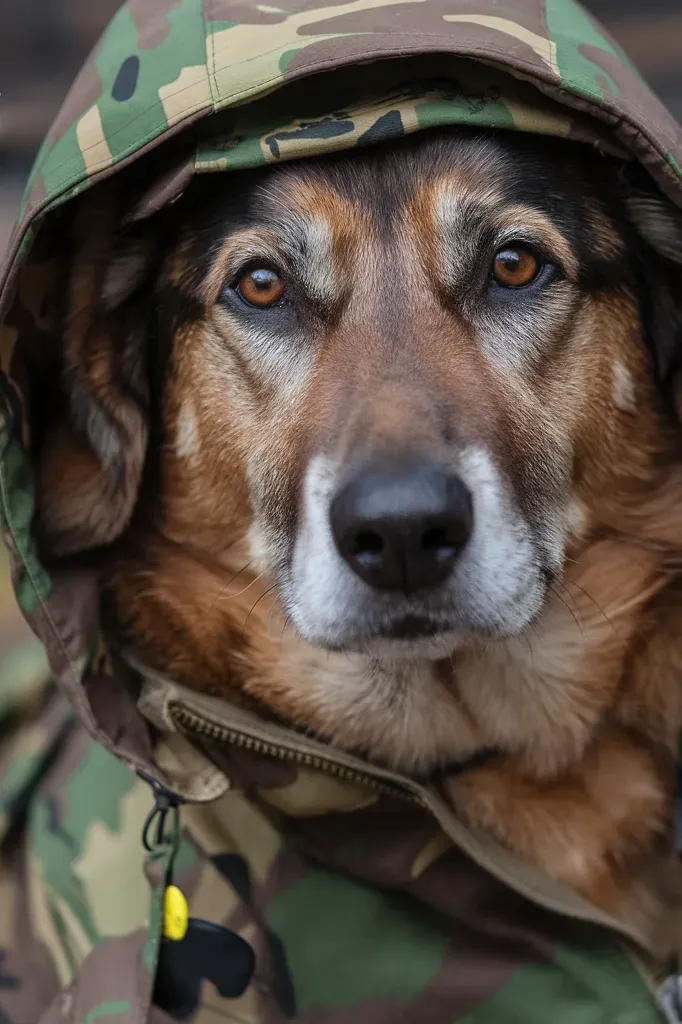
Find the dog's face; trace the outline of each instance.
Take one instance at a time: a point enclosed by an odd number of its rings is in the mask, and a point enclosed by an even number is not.
[[[547,147],[453,136],[362,158],[286,167],[231,189],[229,180],[198,184],[164,272],[164,297],[186,322],[175,329],[165,408],[168,474],[164,498],[168,528],[184,543],[211,536],[209,553],[223,555],[242,538],[241,557],[272,577],[297,632],[323,648],[442,654],[475,635],[503,637],[521,632],[541,610],[548,586],[562,571],[567,545],[586,525],[595,497],[637,471],[638,453],[625,451],[638,404],[650,405],[644,347],[626,246],[589,179],[590,163],[551,157]]]
[[[523,634],[547,608],[566,563],[589,537],[604,531],[647,490],[663,433],[654,369],[678,329],[668,290],[643,298],[649,262],[679,258],[682,233],[659,201],[623,199],[613,163],[580,146],[528,137],[454,132],[364,153],[245,174],[199,178],[162,221],[111,234],[98,254],[85,247],[72,272],[71,307],[83,311],[66,322],[66,382],[73,421],[87,444],[65,474],[61,455],[75,439],[55,440],[43,470],[45,532],[57,551],[111,542],[137,506],[133,522],[144,561],[158,535],[184,558],[174,633],[205,656],[220,631],[212,618],[228,583],[241,569],[270,581],[298,636],[315,646],[395,663],[442,658],[459,648]],[[78,231],[95,238],[100,221],[88,210]],[[154,554],[155,586],[161,586],[166,556]],[[188,660],[188,679],[201,676]],[[191,627],[181,618],[193,608]]]

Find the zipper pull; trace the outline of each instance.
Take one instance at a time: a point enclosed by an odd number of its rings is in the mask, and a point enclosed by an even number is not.
[[[169,850],[163,901],[163,938],[173,941],[180,941],[185,937],[189,922],[189,911],[187,899],[181,889],[172,882],[173,866],[180,840],[180,800],[173,794],[161,787],[151,779],[144,779],[151,785],[154,795],[154,806],[147,817],[143,827],[142,842],[148,853],[153,854],[164,848]]]
[[[180,842],[180,821],[179,808],[182,801],[149,778],[144,777],[154,792],[154,805],[143,826],[142,843],[150,855],[166,855],[167,863],[162,909],[162,928],[154,983],[153,1004],[175,1020],[187,1020],[199,1007],[203,980],[208,979],[224,999],[239,998],[251,982],[255,969],[255,954],[250,945],[228,927],[190,917],[187,897],[172,881],[174,859]]]
[[[178,848],[180,837],[179,806],[182,801],[173,794],[154,783],[150,783],[153,790],[155,803],[148,815],[143,826],[142,839],[144,848],[150,853],[156,852],[159,848],[170,844],[173,859]],[[171,835],[167,836],[167,823],[170,815],[171,821]]]

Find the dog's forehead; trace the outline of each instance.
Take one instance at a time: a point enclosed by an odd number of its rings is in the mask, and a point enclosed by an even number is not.
[[[344,155],[312,163],[290,164],[275,168],[256,188],[251,208],[253,219],[281,221],[288,216],[339,221],[346,227],[349,215],[370,216],[375,223],[385,223],[403,215],[406,208],[415,204],[441,221],[452,204],[491,210],[513,205],[532,205],[551,214],[565,214],[591,191],[587,176],[580,173],[582,162],[571,147],[563,151],[564,161],[542,143],[530,147],[525,139],[481,135],[476,137],[451,137],[417,140],[363,154]],[[589,164],[589,154],[585,154],[585,164]]]
[[[267,217],[281,217],[285,212],[305,217],[332,218],[346,215],[352,210],[379,221],[390,219],[424,193],[437,209],[440,195],[460,195],[474,200],[494,190],[502,200],[502,191],[499,187],[501,176],[501,155],[487,146],[474,147],[454,147],[450,150],[430,147],[392,149],[361,158],[343,157],[310,165],[290,165],[273,174],[263,185],[255,212]]]

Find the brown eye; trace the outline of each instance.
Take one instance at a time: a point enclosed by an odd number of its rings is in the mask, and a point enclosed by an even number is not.
[[[284,294],[285,286],[283,281],[276,271],[265,268],[256,268],[242,275],[237,284],[236,290],[246,302],[253,306],[264,308],[272,306],[281,300]]]
[[[496,254],[493,265],[493,273],[497,282],[505,287],[512,288],[519,288],[529,285],[536,277],[540,268],[539,260],[526,248],[512,246],[501,250]]]

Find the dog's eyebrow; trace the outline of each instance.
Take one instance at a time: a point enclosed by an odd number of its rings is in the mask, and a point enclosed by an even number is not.
[[[337,283],[338,274],[335,267],[333,226],[322,214],[312,214],[293,211],[281,215],[277,223],[277,230],[281,245],[295,269],[302,285],[312,300],[324,306],[332,304],[338,292]]]
[[[434,197],[435,203],[436,222],[440,228],[445,266],[450,268],[447,276],[464,277],[476,254],[484,235],[494,232],[501,244],[515,240],[540,243],[561,263],[568,279],[577,280],[579,267],[575,252],[567,239],[549,217],[536,208],[525,204],[510,204],[492,187],[455,192],[450,185],[437,190]],[[453,249],[452,240],[457,241],[457,251]]]
[[[244,229],[229,236],[221,245],[204,284],[204,297],[207,303],[215,302],[226,282],[246,263],[259,260],[284,262],[293,270],[304,289],[314,301],[324,304],[332,302],[337,293],[333,253],[333,236],[331,227],[325,218],[287,210],[266,226]]]
[[[226,238],[219,246],[203,285],[202,291],[204,300],[208,304],[215,302],[226,284],[241,267],[252,261],[277,259],[280,254],[277,237],[272,231],[262,228],[251,228],[238,231]]]
[[[531,236],[545,243],[551,252],[560,260],[569,279],[577,279],[580,269],[577,257],[573,248],[565,236],[550,218],[535,208],[527,205],[518,204],[503,207],[492,217],[492,225],[504,236],[503,240],[510,241],[515,237],[522,240],[526,237]]]
[[[461,183],[449,179],[445,182],[438,183],[434,188],[431,197],[436,222],[444,236],[482,230],[504,203],[503,195],[491,185],[475,187],[466,179]]]

